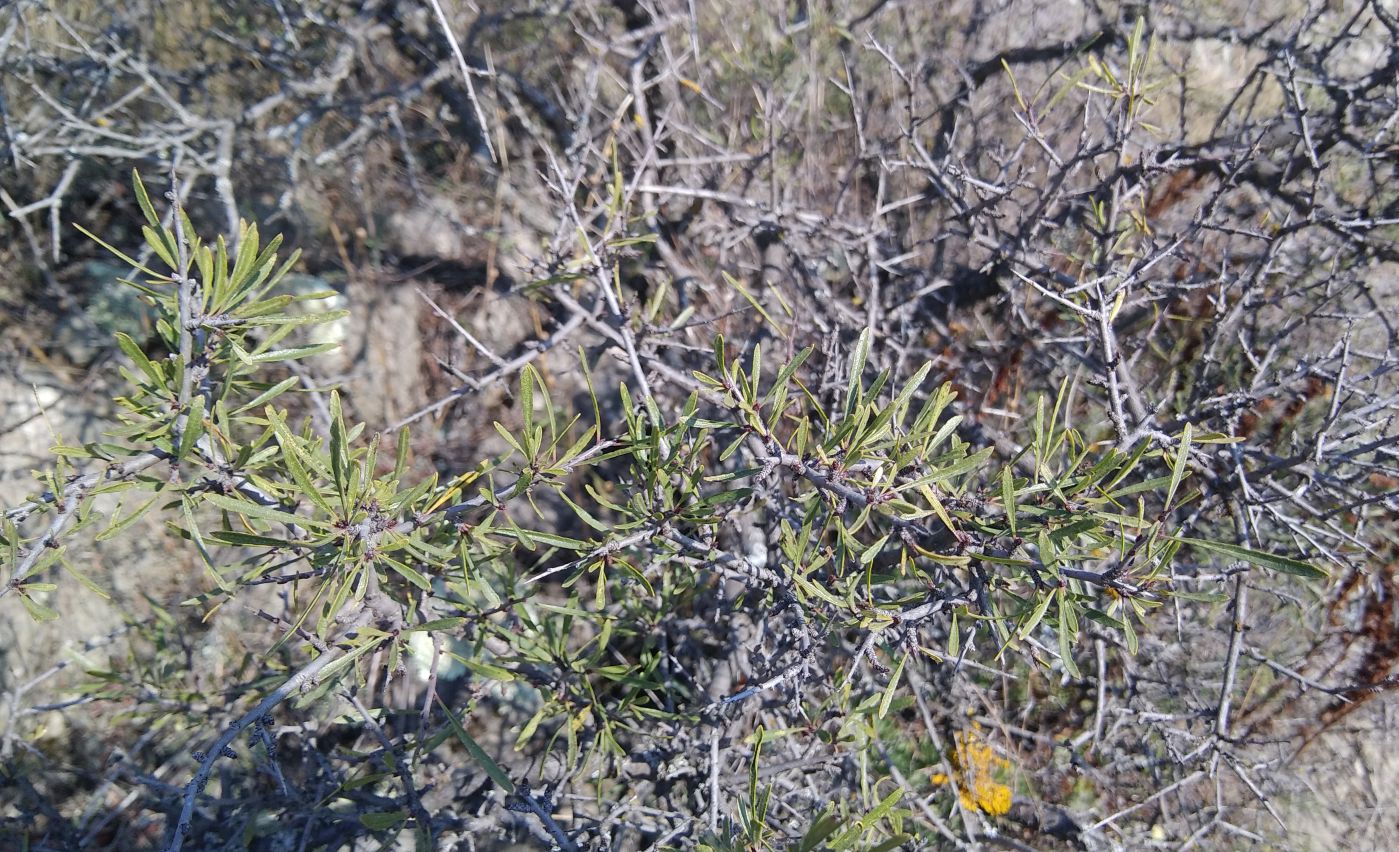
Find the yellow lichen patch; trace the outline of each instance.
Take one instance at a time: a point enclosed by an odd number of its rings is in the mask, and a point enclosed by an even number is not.
[[[981,734],[981,726],[975,723],[972,728],[958,732],[954,737],[955,748],[949,757],[959,798],[964,808],[977,810],[990,815],[1003,815],[1009,811],[1012,801],[1011,789],[997,779],[997,775],[1009,771],[1009,761],[999,756]],[[944,773],[936,773],[930,779],[934,784],[943,785],[950,781]]]

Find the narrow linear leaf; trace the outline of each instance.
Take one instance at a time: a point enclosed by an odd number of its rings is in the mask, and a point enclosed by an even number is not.
[[[255,518],[272,522],[293,525],[305,525],[311,522],[306,518],[258,504],[214,493],[203,494],[202,499],[224,510],[248,517]]]
[[[290,544],[287,540],[229,530],[211,531],[206,538],[219,543],[232,546],[245,547],[255,547],[284,548]]]
[[[515,792],[515,785],[508,775],[481,747],[466,731],[457,718],[439,695],[435,695],[437,702],[448,720],[454,734],[470,755],[495,782],[508,794]]]
[[[850,366],[845,411],[845,416],[849,417],[860,402],[861,379],[869,353],[872,333],[870,328],[866,328],[861,333],[857,342]]]
[[[407,565],[396,560],[381,556],[383,562],[414,585],[423,590],[431,592],[432,588],[431,584],[423,574]]]
[[[132,183],[139,206],[148,224],[153,227],[158,227],[160,223],[143,182],[137,170],[133,167],[132,174]]]
[[[1047,611],[1049,605],[1056,597],[1052,594],[1045,594],[1029,617],[1022,625],[1016,633],[1017,638],[1021,640],[1026,639],[1040,622]]]
[[[31,617],[37,622],[45,622],[55,620],[60,616],[58,612],[35,601],[26,594],[21,593],[20,600],[25,609]]]
[[[74,223],[75,228],[127,265],[144,273],[152,278],[168,280],[168,276],[162,276],[146,267],[111,245],[82,226]]]
[[[887,713],[896,693],[902,672],[909,658],[909,654],[907,651],[900,660],[891,675],[879,705],[877,718],[884,718]]]
[[[170,268],[175,269],[178,265],[178,261],[170,245],[165,238],[166,232],[149,226],[142,226],[142,231],[148,245]]]
[[[407,812],[403,810],[385,812],[376,812],[361,814],[359,818],[362,825],[371,830],[375,831],[389,829],[407,819]]]
[[[1077,619],[1073,612],[1073,604],[1068,600],[1064,590],[1060,589],[1053,597],[1057,600],[1059,617],[1058,622],[1058,635],[1060,656],[1066,672],[1069,676],[1075,679],[1081,679],[1082,675],[1073,658],[1072,646],[1077,634]]]
[[[157,388],[163,388],[165,384],[165,379],[162,373],[146,355],[130,336],[119,331],[116,335],[117,346],[150,378]]]
[[[204,431],[205,398],[201,395],[195,395],[191,401],[189,410],[184,424],[176,454],[177,459],[184,459]]]
[[[1184,537],[1173,537],[1171,540],[1233,559],[1241,560],[1257,566],[1310,579],[1325,579],[1330,575],[1325,570],[1307,562],[1222,542]]]
[[[339,347],[340,343],[332,342],[275,350],[256,354],[250,354],[235,344],[232,347],[236,357],[245,364],[251,365],[272,363],[289,360],[297,360],[330,351]]]
[[[1171,478],[1165,501],[1165,505],[1167,512],[1173,506],[1179,486],[1185,475],[1191,441],[1192,431],[1191,426],[1187,423],[1184,427],[1179,443],[1178,451],[1172,469]]]
[[[1001,493],[1003,505],[1006,515],[1009,530],[1012,536],[1018,536],[1016,505],[1013,484],[1013,476],[1008,466],[1002,470],[1001,483]]]
[[[239,414],[262,406],[271,400],[282,394],[300,382],[300,377],[292,376],[268,388],[248,403],[234,410],[232,414]]]
[[[104,541],[119,534],[130,526],[147,512],[161,495],[158,493],[134,509],[124,518],[114,518],[108,527],[96,535],[95,541]]]
[[[808,830],[798,846],[798,852],[815,852],[829,836],[841,827],[842,820],[830,811],[825,811]]]
[[[935,474],[922,480],[926,484],[934,483],[953,478],[979,467],[994,453],[994,447],[988,447],[984,449],[966,457],[938,470]]]
[[[253,326],[274,325],[283,327],[322,324],[336,321],[349,316],[351,312],[345,308],[323,312],[306,314],[275,314],[261,315],[240,319],[237,324],[241,326]]]

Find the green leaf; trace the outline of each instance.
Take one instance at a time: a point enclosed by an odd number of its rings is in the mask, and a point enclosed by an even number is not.
[[[870,349],[872,332],[868,327],[860,333],[849,369],[849,377],[846,401],[844,412],[845,416],[849,418],[861,400],[860,388],[862,376]]]
[[[454,734],[470,755],[482,768],[507,794],[514,793],[515,786],[507,773],[497,764],[490,757],[467,732],[439,695],[435,695],[438,704],[446,716]]]
[[[1114,500],[1121,497],[1143,492],[1154,492],[1171,481],[1172,477],[1162,476],[1142,481],[1122,488],[1112,492],[1108,496]]]
[[[1049,605],[1055,598],[1054,594],[1048,593],[1043,595],[1030,616],[1017,631],[1016,635],[1018,639],[1025,640],[1040,622],[1045,614]]]
[[[361,814],[359,818],[361,823],[370,830],[386,830],[406,820],[408,813],[402,809],[394,811],[384,812],[374,812]]]
[[[1172,537],[1171,540],[1233,559],[1240,560],[1265,568],[1310,579],[1325,579],[1330,575],[1325,570],[1310,563],[1286,557],[1254,550],[1244,547],[1222,542],[1184,537]]]
[[[524,421],[526,437],[532,430],[534,419],[534,393],[535,375],[532,365],[526,365],[520,374],[519,389],[519,396],[520,408]]]
[[[22,604],[31,617],[38,622],[45,622],[57,619],[60,616],[58,612],[31,599],[28,595],[21,593],[21,600]]]
[[[80,232],[115,256],[127,265],[144,273],[152,278],[168,280],[168,276],[161,276],[128,256],[83,227],[75,223],[74,227]]]
[[[230,286],[235,290],[239,289],[253,270],[259,245],[259,238],[256,224],[240,223],[240,231],[237,255],[235,259],[234,268],[230,276]]]
[[[273,270],[278,250],[283,241],[282,235],[278,234],[263,248],[254,261],[253,267],[256,274],[243,289],[249,292],[262,288],[254,298],[259,297],[279,282],[284,274],[294,263],[299,256],[299,250],[293,251],[287,262],[274,274]],[[296,301],[306,301],[329,297],[334,291],[319,291],[296,297]]]
[[[1186,600],[1208,604],[1222,603],[1230,599],[1229,595],[1215,592],[1189,591],[1182,591],[1179,590],[1170,592],[1171,599]]]
[[[465,617],[458,616],[438,619],[410,627],[404,628],[403,633],[424,632],[429,632],[454,628],[466,623],[468,619]]]
[[[963,419],[961,415],[955,415],[947,420],[923,447],[923,453],[932,453],[946,441],[960,425]]]
[[[184,459],[204,431],[204,418],[205,398],[201,395],[195,395],[191,401],[189,409],[176,453],[177,459]]]
[[[50,452],[58,456],[66,458],[85,459],[96,458],[100,457],[94,450],[94,445],[86,445],[82,447],[77,447],[62,445],[57,445],[50,448]]]
[[[901,787],[890,793],[873,809],[859,820],[858,824],[848,829],[835,839],[831,844],[833,848],[841,848],[851,843],[858,838],[859,834],[873,826],[891,812],[902,797],[904,792]]]
[[[1164,504],[1167,512],[1174,506],[1174,502],[1179,486],[1185,475],[1191,441],[1192,428],[1188,422],[1184,427],[1179,443],[1177,455],[1172,468],[1171,478]]]
[[[282,394],[300,382],[300,377],[292,376],[269,387],[250,402],[234,410],[233,414],[239,414],[262,406],[271,400]]]
[[[267,413],[277,441],[282,450],[282,459],[290,476],[300,490],[301,495],[312,501],[318,507],[329,515],[335,514],[330,504],[322,493],[320,488],[312,479],[308,470],[309,456],[303,451],[301,439],[291,433],[279,413],[269,407]]]
[[[601,522],[580,505],[571,499],[566,492],[560,491],[559,496],[567,503],[577,516],[581,520],[590,527],[595,530],[602,532],[609,532],[611,527]]]
[[[181,496],[181,512],[186,524],[184,531],[192,540],[204,566],[214,579],[220,590],[226,593],[231,592],[233,587],[218,572],[198,527],[193,511],[193,496],[187,493]]]
[[[338,348],[340,344],[335,342],[324,343],[281,349],[255,354],[251,354],[236,344],[232,344],[232,348],[236,357],[242,362],[248,365],[254,365],[272,363],[289,360],[297,360],[326,352]]]
[[[126,529],[148,511],[155,502],[161,495],[157,493],[148,500],[136,508],[127,516],[118,520],[115,516],[107,528],[95,536],[95,541],[104,541],[113,537]]]
[[[496,431],[506,442],[509,446],[523,457],[528,459],[528,454],[525,450],[524,446],[515,438],[505,426],[498,421],[493,421],[493,425]]]
[[[410,450],[410,433],[407,427],[403,427],[399,431],[396,442],[394,471],[391,480],[396,483],[401,482],[407,466]]]
[[[843,820],[828,809],[809,828],[797,848],[797,852],[815,852],[827,838],[842,826]]]
[[[1074,605],[1068,598],[1065,590],[1061,588],[1052,596],[1057,600],[1059,616],[1058,623],[1058,635],[1060,656],[1066,672],[1070,677],[1081,680],[1082,676],[1073,658],[1072,646],[1077,637],[1077,619],[1073,609]]]
[[[1096,529],[1100,526],[1100,522],[1094,517],[1080,518],[1049,532],[1050,539],[1057,549],[1061,549],[1067,544],[1072,544],[1077,540],[1078,536]]]
[[[342,505],[348,505],[349,481],[349,451],[342,408],[338,392],[332,390],[329,403],[330,415],[330,448],[332,477],[341,497]]]
[[[1012,536],[1017,536],[1017,519],[1016,504],[1013,485],[1013,476],[1009,467],[1002,468],[1001,485],[1001,493],[1003,505],[1006,515],[1009,530]]]
[[[744,298],[759,314],[764,320],[776,333],[778,337],[784,338],[788,335],[781,325],[777,323],[758,300],[735,278],[726,271],[721,271],[722,279],[741,294]]]
[[[931,476],[918,480],[918,484],[930,484],[953,478],[967,472],[979,468],[994,452],[994,447],[988,447],[940,469]]]
[[[589,549],[588,543],[580,540],[553,533],[540,530],[528,530],[527,537],[532,542],[536,542],[563,549],[579,552]],[[520,531],[502,529],[500,533],[509,535]]]
[[[281,539],[229,530],[211,531],[207,537],[212,540],[222,544],[241,547],[260,547],[283,548],[289,545],[288,541]]]
[[[893,672],[885,689],[878,708],[877,718],[884,718],[895,695],[902,672],[909,658],[909,654],[907,651],[899,661]]]
[[[432,591],[432,586],[425,576],[416,570],[396,560],[381,556],[381,561],[387,565],[414,585],[425,591]]]
[[[227,309],[234,297],[228,286],[228,264],[227,245],[224,235],[219,235],[216,241],[214,252],[210,260],[213,275],[212,279],[206,278],[206,286],[209,286],[215,298],[212,308],[213,312],[221,312]]]
[[[132,184],[140,208],[148,224],[152,227],[159,227],[160,223],[143,182],[137,170],[133,167],[132,174]]]
[[[206,493],[201,499],[227,511],[253,518],[289,525],[306,525],[312,523],[306,518],[248,501],[240,500],[216,493]]]
[[[146,226],[141,228],[147,244],[171,269],[176,269],[178,265],[178,259],[171,246],[166,239],[166,230]]]
[[[770,402],[776,394],[782,391],[795,373],[814,351],[814,346],[808,346],[796,354],[791,361],[781,368],[773,384],[765,398],[765,402]]]
[[[152,381],[157,389],[166,388],[166,379],[157,367],[150,360],[130,336],[122,332],[118,332],[115,336],[118,346]]]
[[[245,326],[261,326],[274,325],[286,327],[296,327],[305,325],[322,324],[337,321],[350,315],[350,311],[346,309],[337,309],[325,312],[302,314],[274,314],[255,316],[240,320],[236,325]]]
[[[860,565],[868,565],[873,562],[892,534],[887,534],[864,549],[861,553],[858,560]]]

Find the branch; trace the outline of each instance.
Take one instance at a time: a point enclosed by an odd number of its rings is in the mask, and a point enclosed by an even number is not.
[[[296,672],[252,709],[228,727],[206,753],[195,752],[199,765],[197,773],[185,788],[182,809],[166,847],[166,852],[179,852],[189,832],[196,800],[207,784],[214,767],[220,757],[232,756],[230,745],[244,730],[258,722],[279,704],[299,691],[314,685],[319,674],[331,664],[347,656],[346,649],[338,648],[323,652]],[[369,605],[367,595],[365,608],[346,626],[346,634],[369,622],[377,612]],[[365,653],[371,646],[364,646],[351,652],[357,655]]]

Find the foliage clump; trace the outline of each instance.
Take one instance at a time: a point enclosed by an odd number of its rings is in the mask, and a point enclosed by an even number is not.
[[[583,2],[545,6],[278,3],[167,10],[132,0],[88,10],[20,2],[3,12],[27,49],[0,38],[6,179],[0,261],[32,273],[0,291],[0,319],[28,371],[83,368],[93,410],[85,428],[44,414],[36,493],[7,508],[0,531],[0,606],[30,615],[0,624],[83,635],[76,662],[34,663],[25,639],[0,645],[0,844],[49,848],[483,846],[529,838],[557,848],[894,849],[1006,843],[1094,848],[1282,836],[1307,758],[1393,684],[1395,369],[1392,137],[1395,19],[1374,2],[1343,13],[1324,3],[1277,20],[1185,2],[1098,7],[1046,33],[1022,4],[733,9],[721,4]],[[116,331],[80,353],[38,328],[62,312]],[[127,176],[156,162],[173,176],[162,198]],[[201,48],[161,58],[189,19]],[[1201,54],[1226,43],[1239,66],[1200,68]],[[114,619],[89,632],[80,617],[100,597]],[[98,244],[122,266],[90,283]]]

